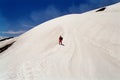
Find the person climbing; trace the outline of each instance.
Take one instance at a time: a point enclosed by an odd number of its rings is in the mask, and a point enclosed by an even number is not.
[[[63,38],[60,34],[59,41],[59,45],[64,45],[62,44]]]

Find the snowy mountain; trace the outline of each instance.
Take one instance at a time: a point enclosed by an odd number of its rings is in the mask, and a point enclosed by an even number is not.
[[[0,36],[0,40],[4,38],[6,37]]]
[[[0,53],[0,80],[119,80],[120,78],[120,36],[119,38],[120,32],[120,3],[105,7],[82,14],[73,14],[60,17],[57,18],[46,22],[37,26],[29,31],[16,38],[11,39],[0,42],[1,49],[9,44],[13,44],[10,46],[4,51]],[[64,46],[58,44],[58,39],[61,34],[63,37],[63,42]]]
[[[0,39],[3,39],[1,36]]]

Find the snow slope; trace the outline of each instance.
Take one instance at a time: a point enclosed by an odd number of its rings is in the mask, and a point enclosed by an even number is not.
[[[114,5],[106,7],[105,11],[97,12],[94,10],[86,13],[80,14],[74,14],[68,15],[51,20],[39,25],[36,27],[27,32],[20,36],[15,40],[16,42],[8,49],[0,54],[0,80],[119,80],[120,78],[120,36],[119,38],[120,30],[120,3]],[[64,46],[58,45],[58,38],[61,34],[64,38]]]

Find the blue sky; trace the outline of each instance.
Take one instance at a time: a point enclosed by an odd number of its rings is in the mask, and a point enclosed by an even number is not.
[[[94,9],[104,6],[110,5],[115,3],[120,2],[120,0],[0,0],[0,36],[16,36],[22,33],[23,33],[28,30],[39,24],[51,19],[68,14],[77,13],[77,14],[81,13]]]

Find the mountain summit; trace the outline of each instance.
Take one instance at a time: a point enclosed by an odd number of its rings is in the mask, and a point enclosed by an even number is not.
[[[73,14],[60,17],[51,20],[39,25],[18,37],[0,42],[0,46],[1,48],[8,44],[13,43],[12,45],[0,54],[0,80],[120,80],[120,36],[119,38],[120,32],[120,3],[119,3],[112,5],[81,14]],[[63,37],[63,42],[64,46],[60,45],[59,44],[58,40],[60,35],[64,36]]]

